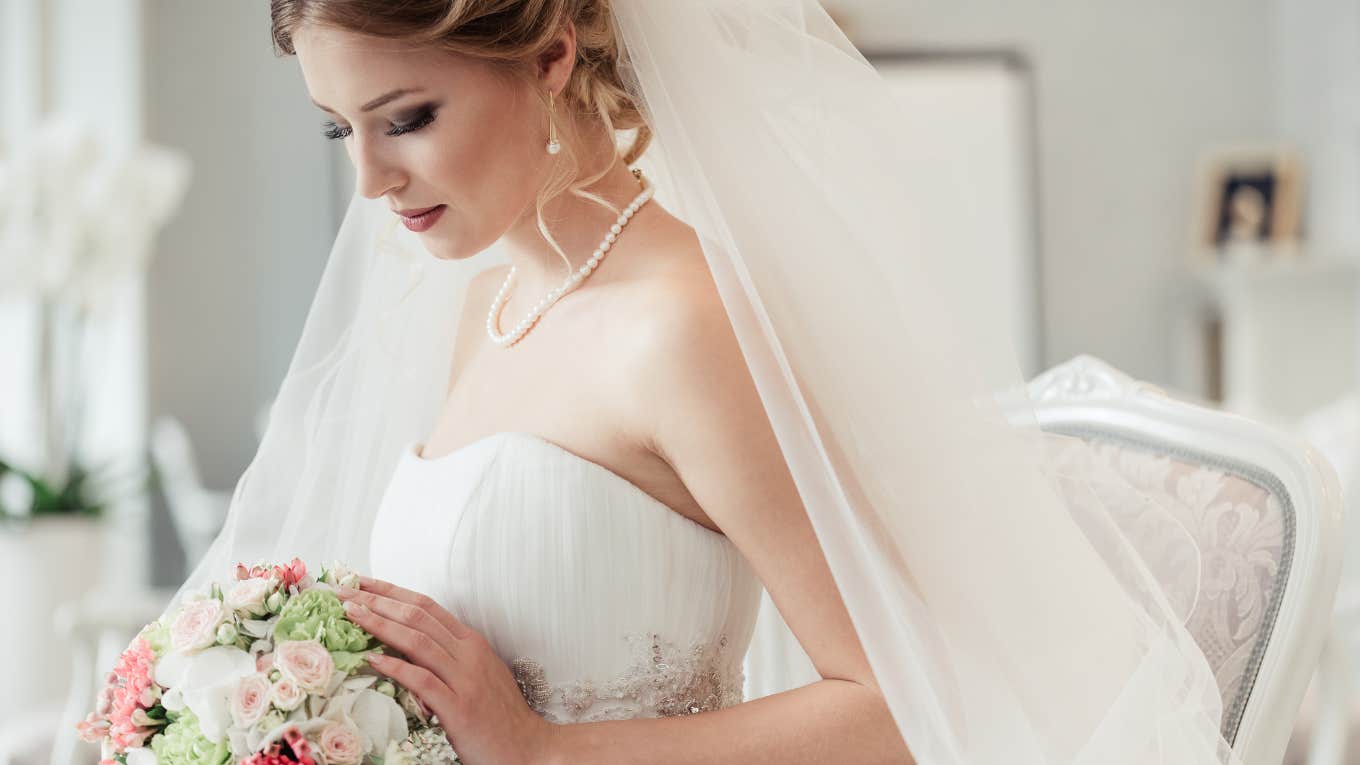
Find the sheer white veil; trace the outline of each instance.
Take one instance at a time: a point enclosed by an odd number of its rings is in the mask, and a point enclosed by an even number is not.
[[[613,0],[625,57],[622,70],[656,138],[638,164],[656,186],[658,201],[695,228],[765,407],[832,572],[904,739],[921,763],[1219,763],[1232,758],[1218,732],[1221,701],[1207,662],[1183,629],[1176,601],[1121,534],[1121,520],[1098,501],[1103,476],[1074,449],[1024,422],[1025,401],[997,279],[989,279],[985,254],[952,249],[948,231],[932,230],[936,200],[897,139],[904,115],[888,87],[813,0]],[[341,559],[366,570],[373,515],[403,446],[426,437],[442,404],[466,280],[496,260],[494,251],[463,262],[436,261],[390,214],[384,203],[353,197],[296,352],[271,413],[260,449],[236,489],[226,527],[181,592],[222,577],[234,563],[302,557],[310,563]],[[798,653],[776,614],[766,614],[749,656],[753,687],[774,691],[793,682],[785,659]]]

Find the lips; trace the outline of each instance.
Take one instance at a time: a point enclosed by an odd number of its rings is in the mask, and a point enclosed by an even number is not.
[[[425,208],[396,211],[405,227],[414,232],[419,233],[430,229],[439,219],[446,208],[443,204]]]
[[[442,205],[437,205],[424,208],[416,208],[405,210],[401,210],[393,211],[398,215],[405,218],[415,218],[432,210]]]

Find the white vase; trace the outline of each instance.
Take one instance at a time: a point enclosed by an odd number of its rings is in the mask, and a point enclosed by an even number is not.
[[[99,575],[105,522],[86,516],[48,516],[22,523],[0,523],[0,623],[0,657],[4,657],[7,678],[0,685],[0,719],[8,719],[20,711],[65,700],[71,676],[71,648],[57,633],[54,624],[54,613],[62,604],[74,601],[94,588]]]

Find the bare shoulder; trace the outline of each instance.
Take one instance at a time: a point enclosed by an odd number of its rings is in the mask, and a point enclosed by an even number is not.
[[[724,425],[745,426],[743,411],[754,414],[762,411],[724,304],[697,238],[692,237],[685,241],[676,241],[657,262],[647,277],[639,280],[629,311],[633,325],[629,366],[638,377],[629,394],[638,426],[650,434],[654,449],[667,457],[673,451],[675,438],[683,431],[691,434],[702,422],[723,430]]]
[[[641,280],[635,293],[639,319],[638,327],[645,341],[640,347],[658,371],[675,372],[674,366],[689,364],[702,358],[730,357],[732,353],[739,353],[723,302],[697,237],[686,226],[665,244],[665,254],[657,259],[657,265],[647,277]]]

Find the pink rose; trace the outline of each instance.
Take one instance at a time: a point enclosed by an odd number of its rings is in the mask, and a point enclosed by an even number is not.
[[[170,628],[171,644],[175,651],[183,653],[202,649],[216,644],[217,630],[227,614],[221,602],[212,597],[185,605]]]
[[[319,745],[329,765],[359,765],[366,750],[359,731],[351,725],[344,723],[335,723],[325,728],[320,736]]]
[[[276,708],[287,712],[292,711],[300,706],[308,694],[290,676],[284,676],[274,683],[271,690],[271,700]]]
[[[293,679],[302,690],[311,693],[321,693],[325,691],[335,670],[334,662],[327,649],[319,642],[315,640],[288,641],[277,644],[275,652],[275,665],[284,675]]]
[[[271,686],[266,676],[259,674],[254,674],[241,679],[237,685],[231,701],[231,715],[236,725],[241,728],[248,728],[260,720],[268,710]]]
[[[273,591],[270,580],[265,579],[247,579],[237,582],[228,589],[225,594],[225,605],[232,610],[251,616],[261,616],[267,613],[266,600]]]

